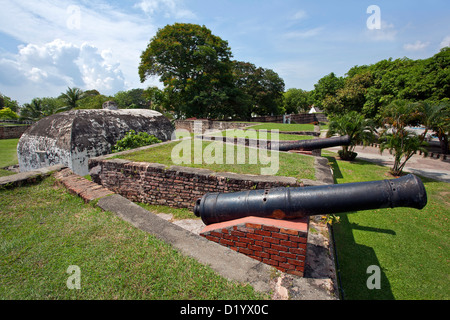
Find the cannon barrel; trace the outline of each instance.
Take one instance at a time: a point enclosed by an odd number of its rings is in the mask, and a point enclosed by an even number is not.
[[[345,136],[326,138],[321,139],[301,140],[283,141],[279,141],[279,151],[298,150],[302,150],[309,151],[313,150],[345,145],[349,145],[351,142],[350,136],[346,135]]]
[[[194,209],[195,215],[201,218],[206,225],[251,216],[280,219],[294,219],[307,216],[383,208],[408,207],[421,209],[427,204],[427,195],[422,181],[414,175],[410,174],[396,179],[307,187],[287,187],[244,191],[228,193],[208,193],[196,201]]]

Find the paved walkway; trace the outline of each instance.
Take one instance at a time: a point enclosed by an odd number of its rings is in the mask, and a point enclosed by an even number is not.
[[[424,157],[421,155],[414,155],[406,164],[404,171],[430,178],[445,182],[450,183],[450,160],[446,160]],[[392,167],[394,162],[394,158],[386,149],[381,155],[378,147],[367,147],[357,146],[354,151],[358,153],[357,159],[369,161],[380,165]],[[326,149],[335,152],[341,149],[340,146]]]

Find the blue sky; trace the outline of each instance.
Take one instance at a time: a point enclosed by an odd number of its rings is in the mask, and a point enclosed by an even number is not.
[[[194,23],[207,26],[216,35],[229,42],[235,60],[252,62],[259,67],[274,69],[284,80],[287,88],[297,88],[311,90],[320,78],[332,72],[342,76],[354,65],[371,64],[383,59],[405,57],[419,59],[431,57],[443,47],[450,45],[450,2],[446,0],[410,1],[349,0],[345,1],[243,0],[208,1],[204,0],[137,0],[113,1],[31,0],[9,1],[2,0],[0,15],[0,92],[22,103],[28,102],[34,97],[57,96],[68,87],[79,87],[83,89],[98,89],[102,94],[112,95],[121,90],[155,85],[162,86],[157,79],[150,79],[141,85],[138,75],[139,56],[158,29],[176,22]],[[370,5],[376,5],[379,11],[366,11]],[[372,25],[379,20],[380,25]]]

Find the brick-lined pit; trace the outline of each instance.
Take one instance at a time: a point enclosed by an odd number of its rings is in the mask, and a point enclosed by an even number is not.
[[[281,271],[301,276],[303,276],[305,263],[309,218],[307,217],[289,221],[255,217],[252,216],[221,223],[213,224],[205,227],[202,231],[200,235],[208,239],[267,264],[273,266]]]

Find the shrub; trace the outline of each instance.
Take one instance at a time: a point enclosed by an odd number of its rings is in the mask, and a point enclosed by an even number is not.
[[[141,147],[158,143],[163,142],[156,137],[145,132],[141,132],[137,133],[133,130],[131,130],[126,133],[125,137],[117,142],[112,148],[112,152],[119,152],[127,150]]]

